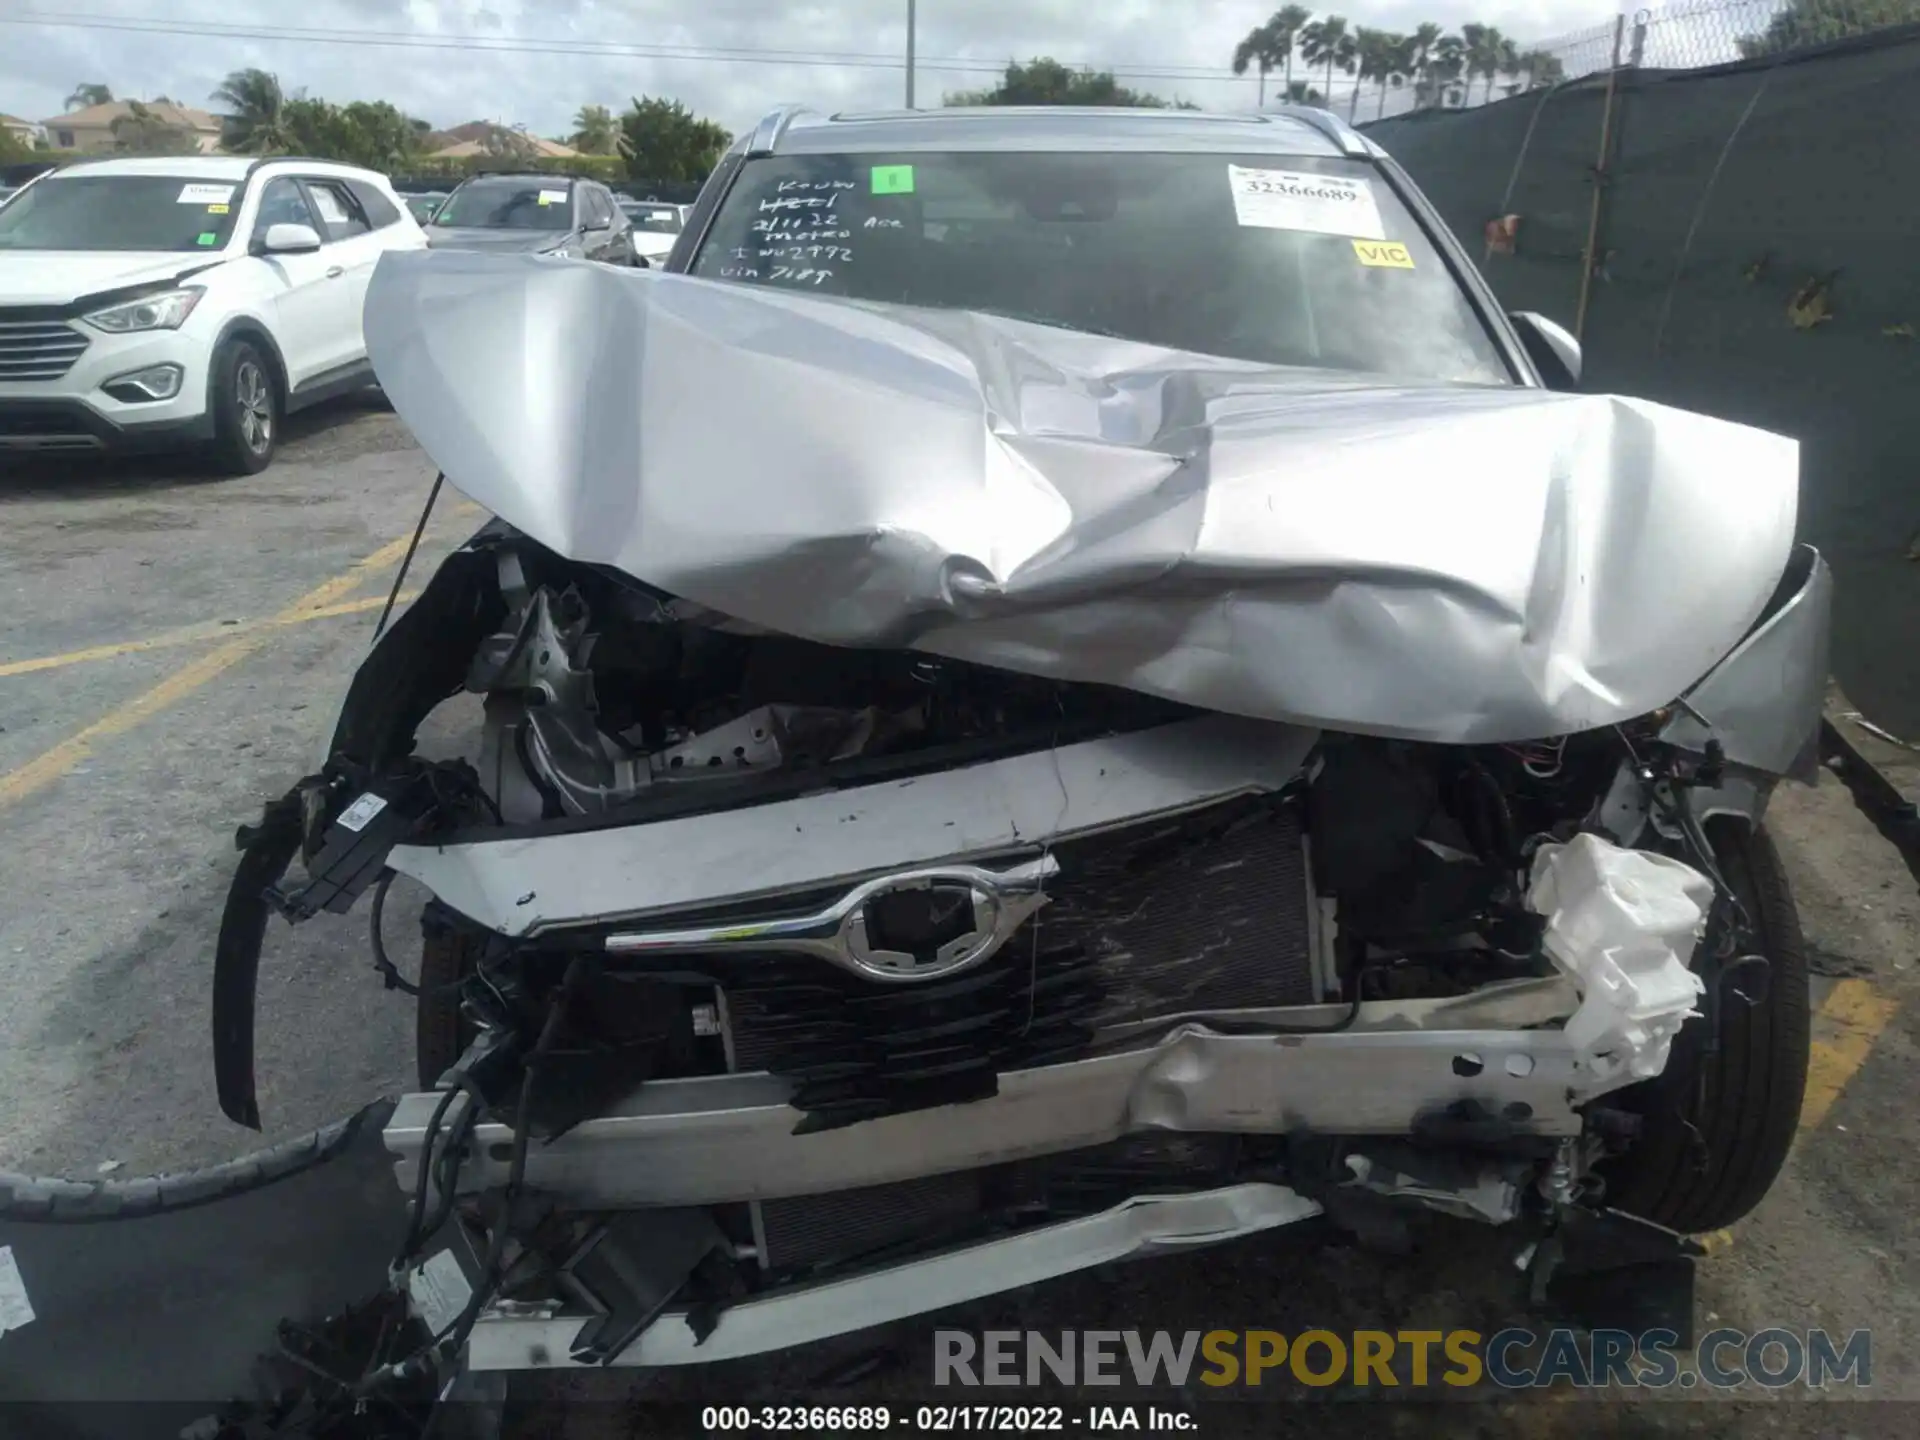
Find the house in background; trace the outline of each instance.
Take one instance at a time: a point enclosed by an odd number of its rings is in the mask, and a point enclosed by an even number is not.
[[[131,113],[131,102],[120,100],[76,110],[40,122],[54,151],[81,152],[101,152],[114,150],[113,124]],[[207,112],[167,101],[156,101],[146,104],[147,110],[162,123],[185,130],[193,135],[202,154],[218,151],[223,126],[219,118]]]
[[[33,147],[45,138],[43,127],[33,122],[0,112],[0,129],[24,146]]]
[[[429,159],[457,159],[488,155],[529,159],[552,159],[573,157],[579,153],[565,144],[529,134],[513,127],[486,121],[474,121],[443,131],[436,131],[427,137],[427,154]]]

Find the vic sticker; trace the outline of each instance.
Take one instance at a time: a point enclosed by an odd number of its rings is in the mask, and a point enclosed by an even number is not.
[[[1281,170],[1245,168],[1229,164],[1228,175],[1239,225],[1309,232],[1375,240],[1386,238],[1377,203],[1368,179]]]
[[[1416,268],[1406,245],[1397,242],[1357,240],[1351,242],[1359,261],[1363,266],[1410,269]]]

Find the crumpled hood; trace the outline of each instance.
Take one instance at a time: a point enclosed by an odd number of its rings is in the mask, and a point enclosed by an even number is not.
[[[428,245],[434,249],[518,254],[543,252],[563,245],[572,237],[568,232],[505,228],[427,226]]]
[[[1513,388],[1427,385],[1228,361],[976,314],[868,306],[676,276],[473,254],[391,254],[380,262],[365,310],[369,352],[387,396],[455,486],[540,543],[744,620],[824,643],[901,646],[1060,679],[1108,683],[1231,713],[1441,742],[1513,741],[1621,722],[1670,701],[1724,655],[1758,617],[1787,560],[1795,523],[1798,447],[1783,437],[1638,400]]]

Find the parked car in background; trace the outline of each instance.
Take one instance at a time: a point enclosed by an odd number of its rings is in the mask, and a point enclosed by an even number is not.
[[[227,473],[255,473],[271,463],[286,413],[374,382],[361,327],[366,287],[382,253],[424,247],[425,238],[383,176],[368,170],[316,160],[157,156],[79,163],[34,180],[0,212],[0,451],[87,451],[204,446]]]
[[[424,226],[430,222],[433,216],[448,196],[448,192],[440,191],[428,192],[401,192],[400,197],[416,221]]]
[[[671,203],[639,200],[622,196],[617,201],[632,224],[632,245],[635,255],[649,265],[664,264],[684,226],[684,212],[682,207]]]
[[[589,180],[554,175],[491,175],[474,176],[456,187],[435,212],[426,233],[432,248],[523,252],[573,256],[620,265],[634,265],[636,257],[629,235],[631,224],[607,187]]]

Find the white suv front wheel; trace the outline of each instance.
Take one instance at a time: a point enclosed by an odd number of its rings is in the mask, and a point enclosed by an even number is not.
[[[271,463],[279,441],[282,409],[274,370],[256,344],[243,338],[226,341],[214,358],[210,393],[215,431],[211,457],[223,473],[238,475],[260,473]]]

